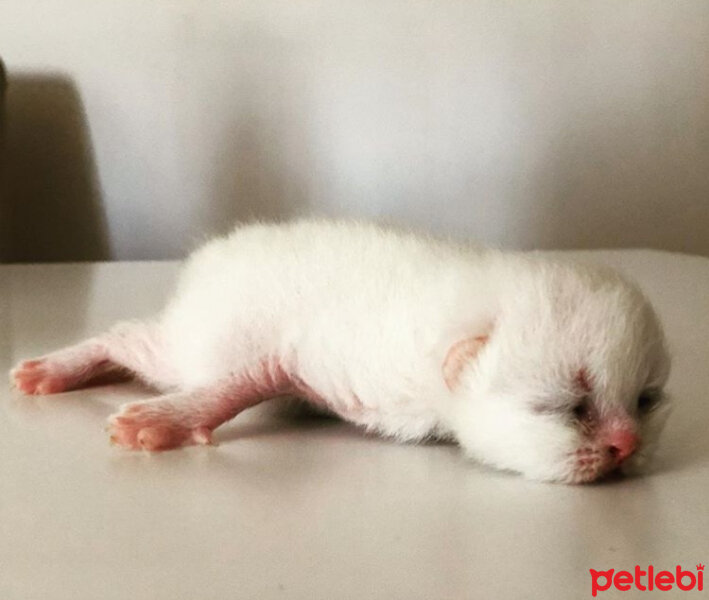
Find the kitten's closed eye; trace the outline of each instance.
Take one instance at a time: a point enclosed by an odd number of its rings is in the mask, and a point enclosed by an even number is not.
[[[662,391],[655,389],[649,389],[643,391],[638,398],[637,403],[637,409],[640,414],[647,414],[657,407],[662,402]]]
[[[583,397],[577,404],[572,407],[572,413],[574,420],[581,422],[586,422],[590,420],[592,416],[590,401],[587,397]]]

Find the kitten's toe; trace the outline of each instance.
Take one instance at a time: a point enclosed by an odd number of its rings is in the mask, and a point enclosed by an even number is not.
[[[126,405],[117,413],[109,418],[109,424],[108,429],[112,443],[125,448],[135,450],[142,449],[150,451],[162,451],[195,444],[204,445],[211,445],[211,429],[204,427],[191,428],[179,423],[168,413],[161,411],[156,411],[147,403],[135,403]]]
[[[32,395],[42,395],[59,393],[65,391],[71,387],[71,382],[68,377],[62,374],[59,368],[50,361],[43,359],[35,359],[22,362],[10,372],[10,379],[13,385],[25,394]]]

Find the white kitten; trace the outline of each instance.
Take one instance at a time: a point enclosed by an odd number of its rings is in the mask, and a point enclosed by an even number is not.
[[[107,333],[33,361],[24,362],[11,372],[15,385],[28,394],[46,394],[80,387],[123,369],[169,392],[152,400],[125,405],[109,420],[113,440],[122,447],[160,450],[191,443],[210,443],[212,430],[248,407],[278,395],[295,394],[365,428],[408,441],[438,436],[453,437],[472,457],[496,467],[517,471],[535,479],[575,483],[595,480],[618,468],[638,467],[652,452],[669,410],[662,389],[669,374],[669,361],[657,317],[639,290],[609,269],[576,265],[528,254],[511,254],[473,249],[365,224],[303,221],[289,224],[240,226],[229,237],[212,240],[189,258],[174,296],[155,323],[122,323]]]

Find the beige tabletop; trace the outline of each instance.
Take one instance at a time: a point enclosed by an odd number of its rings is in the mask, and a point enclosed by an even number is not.
[[[653,300],[665,324],[675,363],[669,387],[676,404],[653,472],[644,477],[578,487],[533,483],[466,462],[452,445],[403,445],[369,436],[339,421],[285,414],[266,404],[251,410],[217,431],[218,448],[194,448],[151,455],[112,448],[103,429],[105,418],[121,403],[151,394],[136,384],[100,388],[48,397],[24,397],[6,385],[0,386],[0,600],[222,599],[250,598],[342,599],[591,598],[590,569],[632,569],[637,565],[668,569],[709,561],[709,259],[644,251],[578,252],[584,258],[616,265],[639,281]],[[175,263],[115,263],[74,265],[0,266],[0,369],[102,330],[118,319],[145,316],[159,309],[177,273]],[[598,598],[648,598],[658,593],[600,591]],[[702,596],[674,591],[682,598]]]

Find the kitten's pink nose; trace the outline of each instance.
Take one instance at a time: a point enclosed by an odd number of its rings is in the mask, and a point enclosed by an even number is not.
[[[637,435],[632,431],[627,429],[620,429],[610,432],[607,436],[606,441],[609,454],[618,465],[625,461],[629,457],[633,454],[637,447],[639,439]]]

